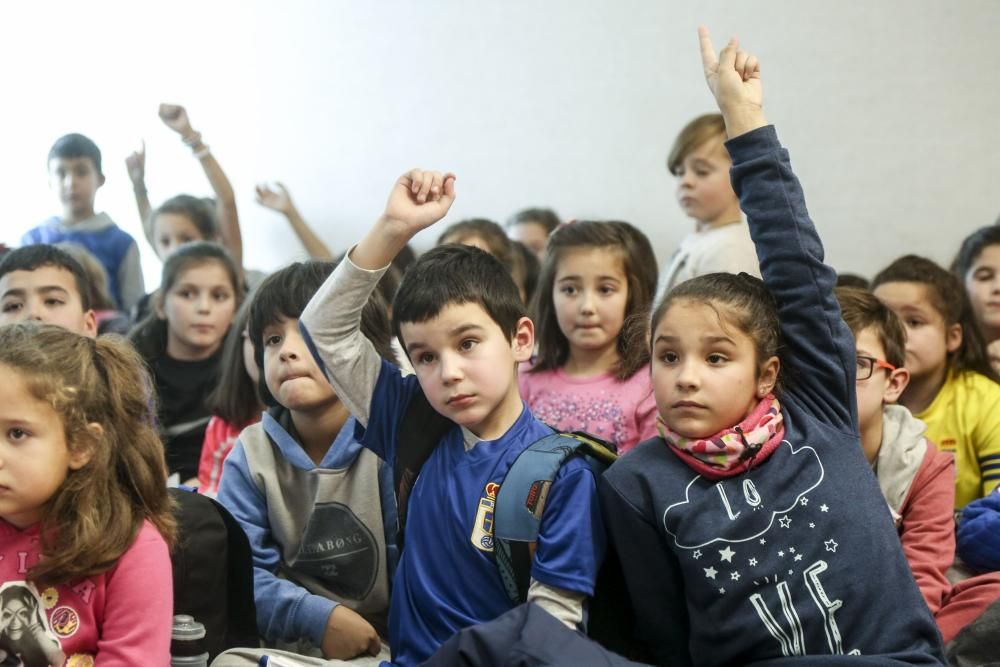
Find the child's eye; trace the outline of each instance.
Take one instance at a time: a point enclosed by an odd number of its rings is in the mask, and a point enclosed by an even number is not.
[[[9,303],[5,303],[3,306],[2,312],[7,313],[14,312],[21,308],[23,304],[16,302],[11,302]]]
[[[433,362],[435,358],[433,354],[428,352],[419,354],[417,358],[417,363],[424,365],[429,364]]]
[[[921,326],[924,324],[921,320],[917,319],[910,318],[905,320],[905,325],[912,328],[916,328]]]
[[[714,353],[707,356],[707,361],[711,364],[716,365],[724,363],[726,359],[722,354]]]
[[[57,298],[46,298],[43,303],[47,306],[54,306],[63,305],[66,303],[62,300]]]
[[[228,292],[221,291],[213,293],[213,297],[216,301],[220,301],[220,302],[228,300],[232,297]]]
[[[15,427],[8,430],[7,435],[8,439],[13,442],[18,442],[23,440],[27,438],[29,434],[24,430],[20,428]]]
[[[278,335],[265,336],[264,342],[265,346],[273,346],[279,344],[281,341],[282,337]]]
[[[459,349],[463,351],[469,351],[473,349],[478,343],[478,341],[470,338],[462,341],[459,346]]]
[[[612,285],[604,285],[599,288],[600,293],[603,295],[609,295],[617,292],[617,288]]]
[[[675,363],[679,358],[675,352],[671,351],[665,351],[660,354],[659,357],[663,362],[668,363]]]
[[[185,289],[180,290],[175,293],[182,298],[189,299],[193,298],[195,296],[195,292],[193,290]]]
[[[577,291],[575,287],[571,285],[565,285],[560,288],[561,293],[565,295],[570,296],[574,295]]]

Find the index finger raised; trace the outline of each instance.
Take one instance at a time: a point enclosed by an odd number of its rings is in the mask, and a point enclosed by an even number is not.
[[[698,33],[701,55],[704,67],[707,69],[716,67],[718,64],[718,59],[707,28],[703,26],[699,26]]]

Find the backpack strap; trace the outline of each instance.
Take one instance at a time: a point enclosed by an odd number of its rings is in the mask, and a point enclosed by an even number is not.
[[[409,497],[420,471],[422,467],[444,435],[454,426],[452,422],[433,409],[423,392],[417,390],[412,396],[400,421],[397,437],[397,447],[393,470],[398,515],[397,538],[398,549],[402,552]]]
[[[503,585],[512,604],[521,604],[527,599],[531,563],[548,492],[560,468],[569,457],[576,455],[584,456],[597,477],[618,458],[613,445],[583,432],[563,433],[557,432],[538,440],[519,454],[502,482],[496,501],[494,520],[494,552]]]

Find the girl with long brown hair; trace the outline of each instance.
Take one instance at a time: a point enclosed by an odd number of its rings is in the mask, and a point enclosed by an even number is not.
[[[167,492],[163,449],[155,430],[151,384],[140,357],[126,342],[111,336],[94,340],[51,325],[20,323],[0,328],[0,496],[0,585],[25,587],[35,598],[44,619],[6,649],[27,655],[45,645],[49,657],[61,650],[65,658],[91,656],[97,664],[165,664],[168,659],[171,628],[172,588],[169,551],[176,529]],[[0,616],[16,610],[0,609]]]

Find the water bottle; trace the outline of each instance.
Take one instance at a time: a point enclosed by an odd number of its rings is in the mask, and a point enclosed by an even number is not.
[[[171,639],[171,667],[208,667],[209,654],[206,650],[204,639],[206,635],[205,627],[189,615],[174,615]]]

